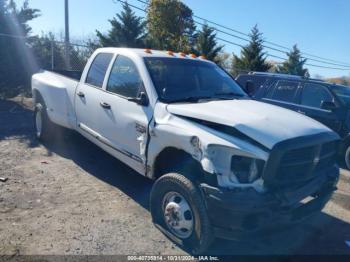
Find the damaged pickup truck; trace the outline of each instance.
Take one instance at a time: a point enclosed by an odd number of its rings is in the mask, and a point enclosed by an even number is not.
[[[34,119],[37,137],[41,140],[53,139],[56,125],[75,130],[100,147],[144,176],[155,180],[150,198],[150,210],[154,223],[169,237],[194,254],[204,252],[215,236],[225,238],[235,238],[241,233],[253,233],[269,225],[283,225],[297,222],[322,209],[335,189],[339,174],[336,157],[339,136],[315,120],[283,108],[251,100],[231,77],[215,64],[202,57],[162,51],[119,48],[103,48],[96,51],[91,57],[82,73],[42,71],[32,76],[32,90],[35,103],[35,114]]]

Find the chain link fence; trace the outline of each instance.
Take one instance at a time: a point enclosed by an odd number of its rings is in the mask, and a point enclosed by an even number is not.
[[[43,69],[59,71],[61,70],[72,71],[83,71],[84,68],[87,61],[91,55],[93,53],[94,49],[86,45],[76,44],[68,44],[67,46],[65,42],[55,41],[50,41],[49,44],[48,50],[43,49],[35,51],[35,54],[38,59],[40,67]]]
[[[49,35],[28,37],[0,33],[0,97],[13,97],[20,93],[25,93],[30,95],[30,85],[31,75],[37,72],[41,69],[59,71],[63,70],[68,71],[82,71],[87,61],[97,47],[93,45],[76,44],[70,43],[68,45],[64,42],[55,40],[53,35]]]

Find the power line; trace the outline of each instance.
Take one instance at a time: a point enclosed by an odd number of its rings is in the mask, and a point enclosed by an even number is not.
[[[313,64],[305,63],[306,66],[316,67],[321,68],[337,70],[341,70],[348,71],[348,69],[342,68],[331,67],[318,65]],[[224,39],[217,37],[218,40],[225,42],[229,44],[230,44],[241,47],[241,48],[245,47],[242,45],[237,43]],[[272,54],[266,53],[266,56],[279,59],[285,61],[286,61],[286,59],[279,56],[274,55]]]
[[[317,62],[326,64],[333,65],[350,68],[350,64],[348,63],[343,62],[331,59],[329,59],[314,55],[309,53],[303,52],[300,53],[305,56],[302,56],[302,58]],[[208,23],[213,24],[220,27],[230,31],[241,35],[250,37],[250,35],[246,33],[231,28],[215,22],[199,16],[195,15],[192,16],[196,18],[200,19]],[[265,45],[262,46],[264,47],[271,50],[283,53],[286,53],[286,51],[290,51],[292,50],[288,47],[269,41],[264,41],[264,42],[277,47],[285,49],[286,50],[281,50],[276,48]],[[235,35],[229,33],[215,28],[213,29],[219,32],[245,41],[249,41],[248,39]],[[137,1],[144,4],[148,5],[148,3],[142,0],[135,0]],[[197,21],[194,22],[201,25],[203,25],[204,24]],[[330,62],[325,62],[325,61],[329,61]],[[315,57],[313,58],[309,58],[311,57]],[[315,58],[319,58],[317,59],[313,59]]]
[[[345,68],[333,67],[318,65],[313,64],[305,63],[305,65],[313,67],[329,69],[338,70],[349,71],[350,69],[350,68]],[[119,0],[113,0],[114,3],[119,2],[126,4],[126,3],[130,6],[139,10],[145,13],[147,13],[147,11],[146,10],[136,6],[130,4],[125,1]],[[223,38],[217,37],[218,40],[243,48],[245,47],[241,44],[236,43]],[[221,32],[240,39],[245,41],[249,41],[249,40],[242,37],[234,36],[234,35],[218,29],[214,27],[214,30],[220,33]],[[266,56],[280,59],[284,61],[287,61],[287,59],[282,57],[271,54],[267,53],[266,51]],[[285,52],[275,48],[263,46],[266,48],[281,52],[285,54],[287,53]],[[149,4],[145,2],[140,0],[136,0],[144,4],[148,5]],[[193,21],[198,24],[202,25],[204,24],[197,21]],[[321,61],[320,61],[316,60],[317,62],[326,63]],[[315,60],[313,59],[308,59],[311,60]]]

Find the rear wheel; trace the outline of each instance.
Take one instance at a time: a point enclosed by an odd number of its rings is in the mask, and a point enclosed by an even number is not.
[[[42,105],[44,104],[40,102],[36,104],[34,112],[34,118],[35,132],[36,136],[40,141],[44,141],[48,139],[50,137],[51,129],[52,125],[47,115],[45,105]]]
[[[348,144],[345,149],[344,155],[344,159],[345,165],[348,170],[350,170],[350,144]]]
[[[194,254],[201,254],[208,248],[212,241],[213,237],[212,230],[202,196],[193,182],[181,174],[175,173],[169,173],[159,178],[155,183],[152,189],[151,196],[151,212],[154,223],[160,226],[165,234],[179,245],[187,249]]]

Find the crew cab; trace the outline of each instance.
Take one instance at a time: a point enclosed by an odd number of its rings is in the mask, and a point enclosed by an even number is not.
[[[310,117],[324,124],[337,133],[342,139],[338,151],[339,159],[344,162],[347,168],[350,169],[350,88],[342,85],[333,84],[320,80],[300,77],[291,75],[268,73],[250,72],[252,73],[239,75],[236,79],[239,84],[255,99],[260,101],[269,103],[293,110]]]
[[[268,226],[284,225],[299,221],[322,209],[335,189],[340,172],[335,159],[339,136],[328,128],[316,121],[287,109],[252,100],[229,75],[212,62],[191,55],[162,51],[120,48],[103,48],[97,50],[90,58],[79,80],[74,79],[80,73],[42,71],[32,76],[32,90],[35,103],[35,134],[40,140],[54,139],[55,125],[75,130],[88,139],[142,175],[155,180],[150,196],[150,210],[154,224],[171,239],[194,254],[203,253],[215,237],[234,238],[241,234],[254,233]]]

